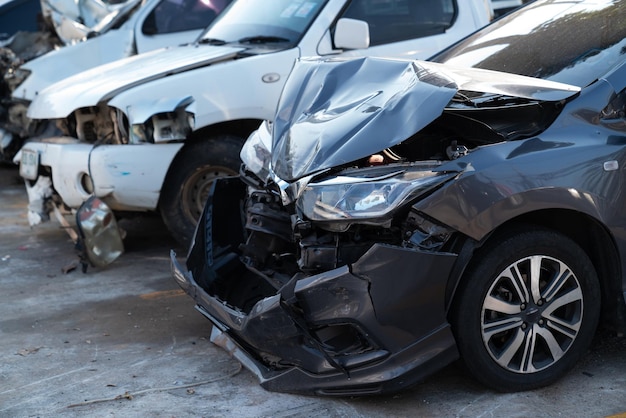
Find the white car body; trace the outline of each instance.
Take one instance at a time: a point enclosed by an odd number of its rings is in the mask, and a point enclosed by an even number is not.
[[[147,19],[156,8],[166,3],[176,3],[172,0],[148,0],[140,5],[140,0],[129,0],[120,8],[116,12],[123,16],[130,15],[124,23],[118,28],[106,26],[114,22],[118,15],[111,13],[110,20],[99,22],[99,26],[90,29],[101,31],[98,35],[50,52],[28,62],[22,65],[20,69],[28,71],[29,75],[12,93],[12,98],[31,101],[45,88],[68,77],[98,66],[137,54],[169,46],[193,42],[211,21],[206,21],[203,26],[192,30],[185,30],[163,33],[147,34],[143,28]],[[58,18],[68,26],[73,20]],[[188,0],[180,3],[195,3],[201,0]],[[131,10],[135,8],[139,8],[135,13]]]
[[[24,153],[37,156],[39,165],[51,173],[53,186],[66,205],[75,209],[92,194],[100,198],[116,211],[149,211],[158,209],[164,183],[175,170],[172,163],[189,142],[179,122],[186,117],[191,120],[190,129],[206,138],[240,127],[238,133],[243,139],[263,121],[273,119],[280,93],[296,59],[306,56],[383,56],[409,59],[426,58],[489,22],[491,5],[483,0],[455,1],[457,9],[453,26],[441,34],[350,50],[333,48],[339,41],[337,37],[346,35],[346,44],[359,44],[360,21],[340,18],[349,0],[328,0],[295,46],[281,49],[235,44],[215,45],[197,44],[174,47],[139,55],[98,67],[56,83],[38,94],[29,107],[28,116],[34,119],[64,119],[73,115],[80,127],[91,118],[79,109],[105,109],[123,116],[129,125],[127,140],[111,144],[93,145],[77,127],[77,138],[49,138],[44,142],[28,142],[14,161],[22,161],[23,176],[34,178],[32,166],[28,169]],[[238,5],[248,0],[238,0],[218,18],[212,29]],[[148,124],[154,127],[154,135],[147,139],[136,132],[143,132]],[[336,31],[334,40],[332,35],[336,23],[358,26]],[[164,120],[158,115],[176,115]],[[301,6],[302,0],[292,2]],[[393,0],[382,3],[394,4]]]

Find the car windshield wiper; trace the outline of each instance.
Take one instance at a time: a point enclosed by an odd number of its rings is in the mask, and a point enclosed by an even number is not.
[[[238,40],[238,43],[244,43],[259,44],[268,43],[287,42],[291,42],[291,40],[283,37],[273,36],[258,35],[256,36],[245,37]]]
[[[220,45],[222,45],[226,44],[226,41],[220,39],[212,38],[203,38],[198,41],[198,44]]]

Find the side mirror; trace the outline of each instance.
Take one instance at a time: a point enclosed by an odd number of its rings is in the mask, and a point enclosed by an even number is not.
[[[78,229],[78,240],[77,244],[83,265],[83,271],[86,271],[86,262],[96,267],[102,267],[111,263],[121,255],[124,251],[122,237],[112,210],[103,202],[95,196],[92,196],[81,205],[76,214],[76,222]]]
[[[334,37],[334,44],[336,48],[345,49],[365,49],[369,47],[370,43],[370,37],[369,26],[367,22],[360,20],[345,18],[341,18],[336,23]]]

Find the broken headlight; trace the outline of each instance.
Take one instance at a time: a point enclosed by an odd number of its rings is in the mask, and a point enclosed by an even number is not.
[[[406,202],[415,198],[432,188],[451,178],[453,174],[437,172],[429,170],[414,170],[406,169],[396,170],[373,177],[353,176],[339,176],[316,183],[309,183],[302,193],[297,203],[298,207],[307,218],[313,221],[346,221],[350,223],[356,221],[372,221],[380,223],[389,218],[389,214]]]
[[[270,176],[271,146],[271,129],[269,121],[265,121],[257,130],[253,132],[244,144],[240,153],[241,159],[249,171],[255,174],[260,180],[265,181]]]
[[[9,87],[10,91],[12,92],[27,79],[31,75],[31,71],[20,67],[15,69],[9,68],[6,72],[4,76],[5,81]]]

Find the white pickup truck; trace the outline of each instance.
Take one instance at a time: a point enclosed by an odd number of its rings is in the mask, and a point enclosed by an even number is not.
[[[193,42],[231,0],[148,0],[144,2],[137,0],[127,0],[123,7],[110,14],[87,34],[85,40],[48,53],[24,64],[19,68],[23,72],[24,80],[13,93],[13,97],[30,101],[46,87],[67,77],[100,65],[138,54],[169,46]]]
[[[53,50],[10,70],[7,74],[0,74],[0,95],[7,95],[0,98],[0,160],[11,158],[20,147],[24,138],[46,134],[46,124],[26,118],[28,105],[44,88],[67,77],[97,66],[130,56],[173,45],[193,42],[231,0],[214,0],[207,2],[200,0],[129,0],[112,6],[99,0],[46,0],[41,3],[45,13],[53,23],[57,34],[68,46]],[[63,14],[53,6],[63,6],[67,13]],[[88,21],[92,23],[97,16],[96,24],[85,26]],[[3,75],[7,89],[3,89]],[[72,11],[72,4],[77,10]]]
[[[115,211],[159,211],[172,235],[184,244],[190,240],[213,179],[220,176],[237,174],[240,165],[239,152],[244,139],[263,121],[272,119],[283,86],[297,58],[305,56],[346,56],[365,55],[423,59],[488,23],[491,16],[491,4],[484,0],[261,0],[235,0],[215,21],[196,43],[142,54],[92,69],[55,84],[36,95],[28,110],[29,118],[56,120],[66,135],[27,143],[15,159],[30,191],[31,203],[51,194],[44,186],[51,182],[54,191],[69,208],[78,208],[91,194],[99,197]]]

